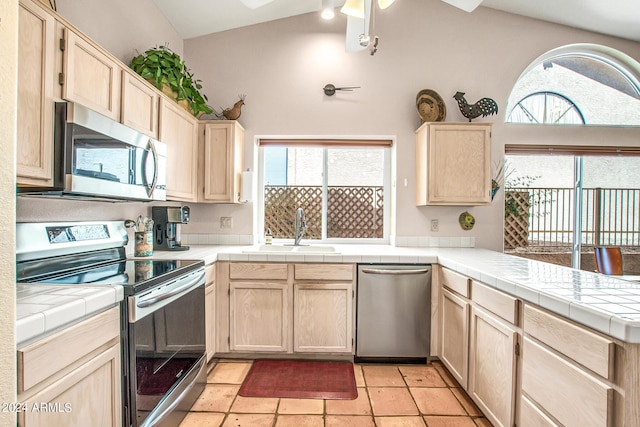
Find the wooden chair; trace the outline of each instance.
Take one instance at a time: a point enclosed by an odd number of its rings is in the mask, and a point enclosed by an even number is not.
[[[623,261],[620,247],[595,247],[594,252],[597,271],[602,274],[609,275],[623,275]]]

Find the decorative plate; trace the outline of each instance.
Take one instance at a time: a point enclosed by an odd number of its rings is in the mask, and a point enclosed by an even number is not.
[[[475,223],[475,218],[469,213],[465,211],[459,216],[459,223],[462,229],[465,230],[470,230],[474,227]]]
[[[423,122],[431,122],[444,121],[446,117],[446,107],[444,101],[438,93],[430,89],[423,89],[416,95],[416,106],[419,114]]]

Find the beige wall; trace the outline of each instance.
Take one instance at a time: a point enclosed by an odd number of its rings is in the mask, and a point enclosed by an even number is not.
[[[466,92],[470,103],[488,95],[499,103],[500,114],[479,120],[493,122],[493,160],[500,161],[506,143],[599,144],[639,145],[640,128],[566,128],[503,124],[504,111],[510,90],[522,70],[539,55],[558,46],[574,43],[596,43],[612,46],[640,61],[640,43],[606,36],[509,14],[481,7],[469,15],[438,0],[399,1],[376,17],[375,34],[380,36],[379,52],[373,57],[366,53],[348,54],[344,52],[345,19],[340,13],[333,22],[321,21],[315,13],[252,26],[184,41],[184,58],[197,77],[203,80],[204,90],[215,109],[231,106],[243,92],[247,97],[240,121],[246,129],[245,167],[254,168],[253,138],[257,135],[395,135],[397,139],[397,236],[475,236],[477,246],[502,250],[502,190],[490,207],[414,207],[414,131],[420,124],[414,98],[420,89],[429,88],[438,91],[447,103],[447,121],[464,121],[452,96],[458,90]],[[147,46],[149,39],[170,40],[175,31],[167,28],[151,0],[132,3],[119,0],[109,3],[109,7],[97,0],[58,0],[59,11],[68,19],[122,59],[137,46]],[[18,220],[64,220],[70,211],[85,219],[122,218],[149,209],[149,205],[95,204],[78,206],[77,202],[26,201],[18,199]],[[187,203],[192,209],[192,221],[183,231],[190,233],[252,234],[254,227],[252,205],[198,205]],[[457,223],[458,214],[468,209],[477,219],[473,231],[462,231]],[[325,97],[321,89],[327,83],[362,87],[357,90]],[[222,216],[233,217],[233,228],[221,230],[218,225]],[[430,219],[440,219],[440,232],[429,232]],[[128,36],[133,15],[140,31]]]
[[[211,104],[217,109],[231,106],[241,92],[247,95],[240,121],[246,129],[245,166],[253,168],[253,135],[397,135],[397,236],[476,236],[476,245],[502,251],[502,190],[490,207],[414,207],[414,131],[421,123],[415,107],[415,95],[423,88],[434,89],[446,100],[448,121],[465,121],[452,97],[456,91],[466,92],[469,103],[486,96],[495,99],[500,107],[499,115],[481,119],[495,123],[493,134],[493,160],[501,160],[505,143],[639,144],[640,129],[562,129],[507,125],[503,123],[504,109],[511,88],[524,68],[539,55],[558,46],[581,42],[604,44],[618,49],[640,60],[640,43],[632,42],[504,13],[481,7],[469,15],[438,0],[398,1],[390,8],[377,14],[375,34],[380,36],[379,50],[374,57],[366,53],[348,54],[344,52],[345,19],[340,13],[333,22],[323,22],[316,13],[206,36],[185,41],[185,57],[197,76],[202,79]],[[249,205],[225,209],[225,214],[234,214],[234,234],[250,233],[252,225]],[[206,218],[207,226],[200,228],[195,220],[193,226],[200,231],[216,224],[219,216],[215,207],[197,207],[191,212]],[[476,227],[470,232],[462,231],[457,223],[458,214],[468,209],[476,218]],[[327,84],[362,87],[357,90],[326,97],[320,88]],[[429,232],[430,219],[440,219],[440,233]],[[409,186],[402,186],[406,177]]]
[[[80,30],[102,46],[122,61],[128,64],[133,57],[149,48],[160,45],[167,45],[179,55],[183,55],[183,40],[153,2],[153,0],[111,0],[107,1],[93,0],[56,0],[58,13],[71,22]]]
[[[0,361],[0,402],[16,402],[16,358],[14,328],[16,315],[15,308],[15,195],[15,150],[16,132],[17,84],[18,8],[18,0],[1,0],[0,17],[0,82],[0,150],[3,154],[0,169],[0,234],[2,241],[0,248],[0,257],[3,261],[0,266]],[[0,425],[6,426],[15,425],[15,413],[0,411]]]

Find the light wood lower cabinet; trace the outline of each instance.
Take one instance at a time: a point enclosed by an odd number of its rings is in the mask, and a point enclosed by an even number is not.
[[[600,427],[612,425],[613,405],[613,389],[608,385],[525,336],[523,349],[522,392],[529,399],[564,426],[569,427]],[[526,420],[520,419],[525,425]]]
[[[355,277],[353,264],[310,264],[229,262],[217,262],[216,300],[217,352],[246,353],[258,352],[283,353],[352,354],[354,339],[354,299]]]
[[[215,342],[216,338],[216,325],[215,304],[216,300],[215,283],[216,268],[214,263],[206,267],[205,272],[206,276],[205,291],[205,337],[207,361],[208,362],[213,358],[216,348]]]
[[[243,282],[230,282],[230,351],[251,351],[284,352],[288,351],[289,331],[289,285],[285,283],[277,283],[263,282],[259,283]]]
[[[119,345],[114,345],[85,364],[70,372],[60,379],[24,401],[29,409],[19,415],[19,425],[23,427],[48,426],[105,426],[120,427],[122,406],[120,398],[120,379],[121,373]]]
[[[463,388],[467,388],[468,359],[469,351],[469,303],[464,299],[443,288],[442,293],[440,334],[441,338],[441,344],[440,359]]]
[[[18,415],[18,425],[22,427],[55,426],[103,426],[120,427],[122,422],[121,380],[120,319],[119,308],[115,307],[18,350],[18,401],[25,403],[27,409]]]
[[[516,362],[516,346],[518,342],[518,334],[514,327],[488,312],[474,306],[471,310],[469,362],[468,383],[468,393],[478,405],[484,414],[495,427],[510,427],[514,425],[515,416]]]
[[[304,284],[294,283],[294,328],[293,332],[295,352],[337,352],[351,353],[353,343],[352,328],[353,285],[349,283],[326,284],[310,283]]]

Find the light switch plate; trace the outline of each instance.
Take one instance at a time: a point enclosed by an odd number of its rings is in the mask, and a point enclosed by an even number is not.
[[[232,217],[220,217],[220,228],[223,229],[231,229],[232,227]]]

